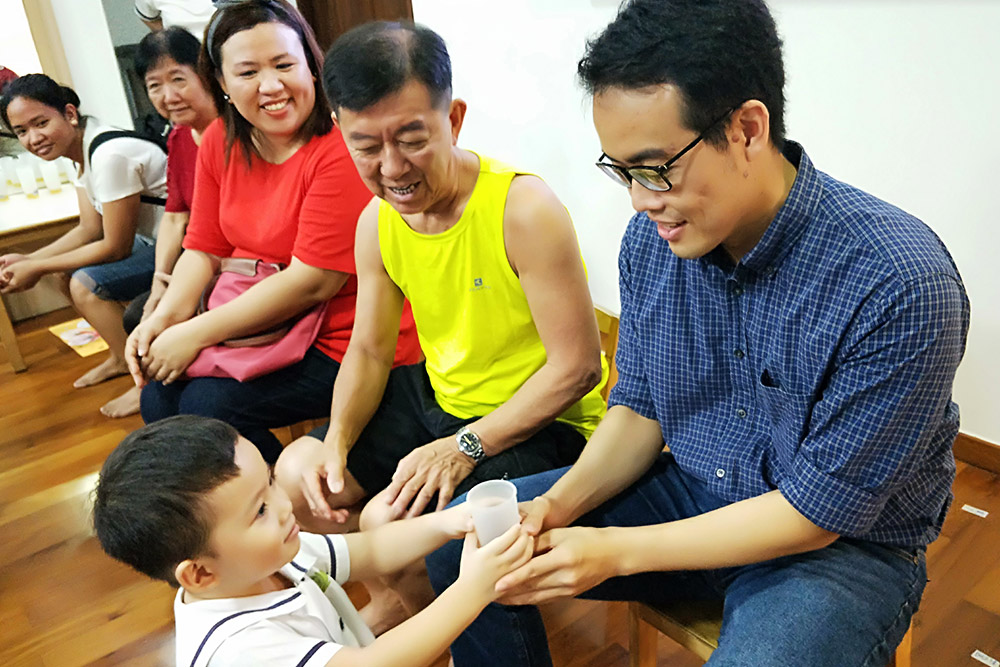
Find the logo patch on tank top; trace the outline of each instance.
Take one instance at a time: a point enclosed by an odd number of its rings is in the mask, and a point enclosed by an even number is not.
[[[492,287],[484,284],[483,278],[478,277],[473,279],[473,286],[469,290],[470,292],[474,292],[483,290],[488,289],[492,289]]]

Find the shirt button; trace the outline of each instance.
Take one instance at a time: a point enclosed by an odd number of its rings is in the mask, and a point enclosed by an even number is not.
[[[733,294],[738,297],[742,295],[743,293],[743,289],[739,286],[735,286],[732,291]]]
[[[746,417],[747,416],[747,412],[744,408],[740,408],[736,410],[736,416],[742,419]]]
[[[725,475],[725,470],[721,468],[719,468],[715,471],[716,477],[722,479]]]
[[[738,348],[733,351],[734,356],[738,359],[742,359],[745,355],[744,351]]]

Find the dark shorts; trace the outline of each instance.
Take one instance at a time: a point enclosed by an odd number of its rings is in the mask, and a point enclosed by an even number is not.
[[[348,456],[347,468],[367,493],[374,494],[388,486],[399,461],[416,448],[443,437],[452,436],[464,425],[474,422],[477,418],[463,419],[445,412],[437,403],[425,369],[425,363],[421,363],[397,368],[391,372],[381,404]],[[460,495],[483,480],[505,478],[512,479],[569,465],[576,461],[587,439],[571,425],[553,422],[523,442],[481,462],[456,490],[455,495]],[[327,428],[326,424],[308,434],[322,441],[325,436]]]

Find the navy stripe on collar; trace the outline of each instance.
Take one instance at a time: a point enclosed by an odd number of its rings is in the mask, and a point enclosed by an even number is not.
[[[296,666],[297,667],[303,667],[308,661],[321,647],[327,643],[326,641],[320,641],[309,650]]]
[[[223,624],[237,617],[250,613],[255,613],[272,610],[294,600],[300,596],[302,592],[296,592],[291,596],[270,606],[265,608],[246,610],[233,614],[217,622],[206,634],[193,657],[191,663],[191,667],[194,667],[199,656],[212,634]]]

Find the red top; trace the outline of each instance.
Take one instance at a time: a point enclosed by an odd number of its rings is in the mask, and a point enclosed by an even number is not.
[[[6,84],[18,78],[18,75],[10,69],[0,65],[0,93],[6,85]]]
[[[204,133],[198,155],[194,203],[183,247],[223,257],[243,257],[288,264],[293,256],[309,266],[351,274],[332,300],[315,346],[333,359],[341,361],[348,345],[354,319],[357,284],[354,256],[355,231],[359,214],[372,197],[357,172],[337,128],[326,135],[315,137],[282,164],[271,164],[253,155],[249,170],[240,145],[235,143],[227,165],[225,158],[225,130],[221,119],[215,120]],[[417,362],[421,357],[409,304],[404,308],[396,354],[396,365]]]
[[[194,193],[198,147],[193,138],[191,126],[176,126],[171,131],[167,140],[168,155],[167,166],[167,199],[165,207],[165,212],[189,212],[192,208]]]

